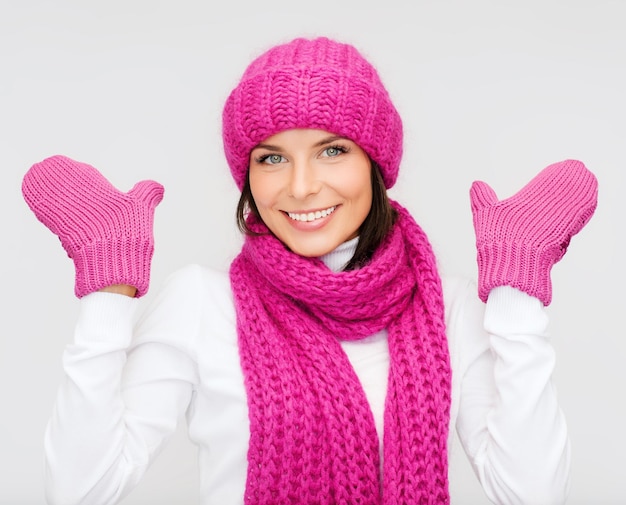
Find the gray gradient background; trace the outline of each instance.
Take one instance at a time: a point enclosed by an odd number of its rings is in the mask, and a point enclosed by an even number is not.
[[[600,201],[595,217],[572,242],[567,256],[553,269],[554,301],[550,307],[551,332],[558,359],[555,380],[569,423],[573,448],[571,504],[617,504],[626,502],[624,408],[626,336],[622,316],[626,307],[624,261],[626,98],[626,3],[606,0],[506,2],[494,0],[464,1],[339,0],[242,2],[115,0],[107,2],[0,0],[0,172],[2,313],[0,319],[0,504],[43,504],[43,437],[61,375],[61,352],[71,338],[78,305],[73,295],[73,267],[58,242],[32,215],[21,198],[20,179],[31,164],[58,152],[95,165],[118,187],[127,191],[140,178],[155,178],[166,186],[166,197],[157,210],[152,285],[156,289],[170,272],[192,261],[224,269],[241,244],[233,217],[237,196],[221,150],[220,117],[222,103],[250,59],[271,45],[299,35],[329,35],[355,44],[377,67],[404,119],[406,144],[401,176],[391,195],[409,207],[430,236],[444,272],[475,277],[475,255],[467,189],[475,178],[488,181],[502,198],[511,195],[547,164],[567,158],[581,158],[600,180]],[[195,449],[187,442],[184,424],[126,504],[189,504],[198,502]],[[487,503],[460,449],[456,446],[451,465],[453,504]]]

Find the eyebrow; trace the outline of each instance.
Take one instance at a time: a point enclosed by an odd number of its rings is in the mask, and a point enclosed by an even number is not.
[[[335,142],[339,140],[349,140],[345,137],[339,136],[332,135],[334,136],[329,136],[322,139],[314,144],[313,147],[318,147]],[[252,150],[259,149],[264,149],[272,151],[283,151],[283,148],[277,145],[268,144],[260,143],[255,146]]]
[[[260,149],[264,149],[272,151],[278,151],[282,150],[279,146],[268,144],[259,143],[252,150]]]
[[[339,140],[348,140],[344,137],[340,136],[330,136],[320,140],[320,141],[316,143],[314,147],[319,147],[324,145],[327,144],[335,142]]]

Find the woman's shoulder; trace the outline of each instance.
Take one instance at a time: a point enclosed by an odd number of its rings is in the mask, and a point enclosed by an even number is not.
[[[212,315],[218,312],[229,314],[233,311],[233,301],[228,272],[197,264],[189,264],[179,268],[170,274],[158,290],[151,304],[152,310],[165,307],[170,311],[187,317],[191,314],[201,315]]]
[[[226,331],[234,325],[234,305],[229,280],[228,272],[196,264],[189,264],[176,270],[168,276],[139,318],[137,341],[141,341],[140,335],[145,333],[145,339],[153,341],[175,342],[178,347],[194,349],[200,339],[209,334]]]
[[[479,299],[476,282],[472,278],[456,275],[444,275],[442,279],[442,285],[444,301],[447,333],[451,350],[457,351],[465,344],[476,339],[469,336],[483,334],[484,303]]]
[[[443,295],[446,308],[450,307],[455,304],[464,303],[468,298],[477,297],[477,286],[475,281],[469,277],[456,274],[447,274],[441,276]]]
[[[172,273],[166,280],[166,286],[178,289],[188,289],[194,285],[198,290],[204,288],[211,290],[230,289],[229,272],[212,267],[204,266],[196,263],[192,263],[179,268]]]

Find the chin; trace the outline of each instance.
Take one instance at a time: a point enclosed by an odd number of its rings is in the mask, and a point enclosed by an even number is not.
[[[300,256],[310,258],[321,257],[335,249],[319,248],[300,248],[288,247],[292,252]]]
[[[297,242],[286,243],[287,247],[294,253],[304,257],[319,257],[329,253],[336,249],[341,243],[335,243],[317,244],[313,243],[309,244],[304,244],[299,241]]]

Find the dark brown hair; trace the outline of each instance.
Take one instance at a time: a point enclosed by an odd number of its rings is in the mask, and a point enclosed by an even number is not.
[[[367,263],[395,222],[397,212],[391,206],[378,164],[372,161],[371,166],[372,203],[368,214],[362,224],[359,231],[359,240],[354,255],[344,268],[344,271],[358,269]],[[246,178],[237,206],[236,217],[238,227],[241,232],[248,235],[258,235],[249,228],[246,221],[247,214],[251,213],[260,220],[260,216],[252,195],[248,174]]]

